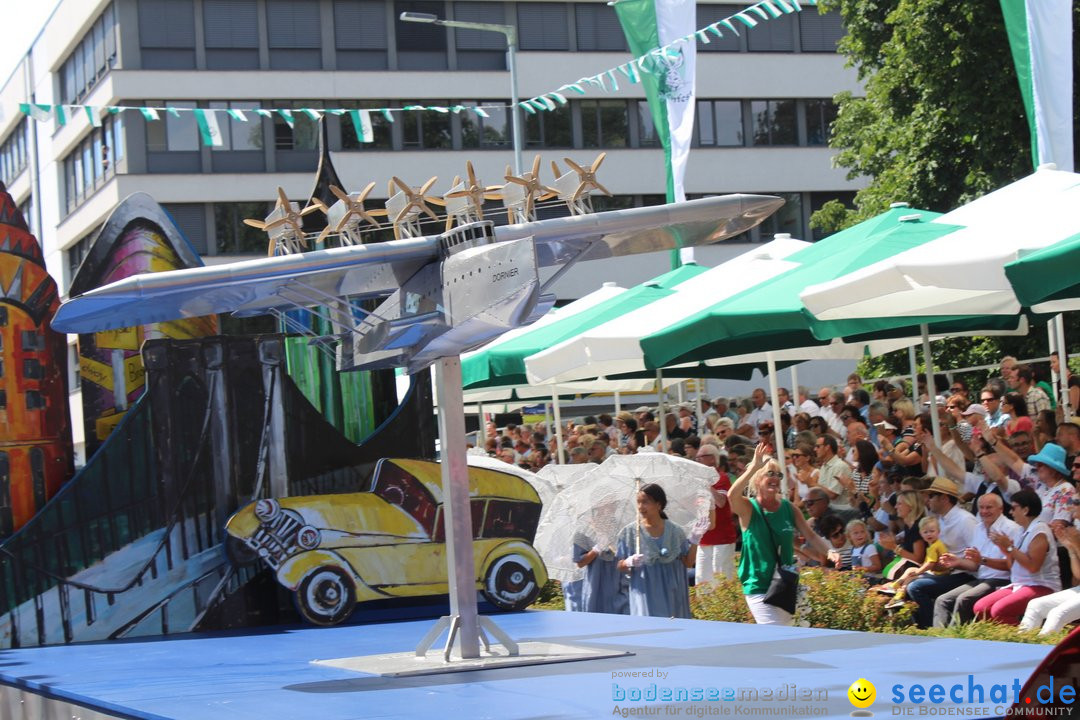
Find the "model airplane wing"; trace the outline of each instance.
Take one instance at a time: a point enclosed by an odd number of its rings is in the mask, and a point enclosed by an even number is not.
[[[538,268],[570,265],[579,260],[603,258],[707,244],[731,237],[753,227],[784,203],[772,196],[730,195],[667,205],[605,212],[493,228],[484,222],[461,226],[440,235],[352,246],[132,277],[92,290],[63,304],[53,320],[53,327],[64,332],[92,332],[220,313],[281,315],[294,309],[326,308],[342,341],[351,335],[351,346],[343,342],[338,349],[339,367],[352,369],[406,365],[414,370],[443,356],[457,354],[537,317],[537,310],[552,303],[539,281]],[[375,312],[363,311],[353,300],[385,297]]]

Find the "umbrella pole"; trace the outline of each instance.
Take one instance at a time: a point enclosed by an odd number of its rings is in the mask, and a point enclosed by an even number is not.
[[[621,399],[619,391],[614,391],[614,411],[617,416],[621,411]]]
[[[478,400],[477,403],[477,412],[479,419],[478,434],[477,432],[478,439],[477,446],[486,451],[486,443],[487,439],[486,426],[484,415],[483,403]]]
[[[705,434],[705,420],[702,408],[703,386],[705,381],[702,377],[696,380],[697,386],[696,411],[697,423],[697,435],[700,437]]]
[[[665,406],[665,395],[663,385],[662,371],[657,368],[656,375],[658,406],[658,416],[660,439],[660,452],[668,452],[669,446],[666,427]]]
[[[545,439],[551,436],[549,435],[551,427],[551,404],[545,401],[544,406]]]
[[[782,474],[782,484],[781,491],[783,497],[787,497],[788,483],[786,462],[784,452],[784,445],[783,430],[781,425],[776,364],[773,353],[768,351],[766,355],[774,428],[774,444],[776,458]]]
[[[940,424],[940,419],[938,414],[937,395],[928,329],[928,325],[924,323],[920,326],[922,337],[923,352],[927,382],[927,390],[929,398],[932,429],[935,443],[941,443]]]
[[[554,418],[556,445],[556,464],[563,465],[563,448],[564,447],[562,429],[561,415],[557,390],[557,386],[552,384],[552,399]]]
[[[1059,363],[1058,384],[1059,402],[1062,407],[1063,417],[1066,422],[1072,415],[1072,409],[1069,400],[1068,375],[1068,356],[1064,331],[1064,319],[1062,314],[1059,314],[1053,319]]]
[[[909,365],[911,377],[911,396],[914,408],[917,410],[919,406],[917,383],[917,374],[916,347],[912,345],[908,347]]]
[[[800,395],[798,384],[797,365],[792,365],[791,369],[791,381],[790,396],[794,411],[792,414],[792,423],[794,420],[794,414],[799,412],[800,402],[798,402]]]
[[[635,490],[633,500],[633,505],[635,508],[635,526],[636,530],[635,537],[635,554],[640,554],[641,523],[641,519],[636,510],[636,496],[641,490],[641,478],[635,478]]]

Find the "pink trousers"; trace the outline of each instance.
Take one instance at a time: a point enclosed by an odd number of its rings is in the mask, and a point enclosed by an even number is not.
[[[990,619],[1005,624],[1018,625],[1029,602],[1034,599],[1053,593],[1052,589],[1043,586],[1017,585],[1010,584],[978,600],[973,609],[977,619]]]

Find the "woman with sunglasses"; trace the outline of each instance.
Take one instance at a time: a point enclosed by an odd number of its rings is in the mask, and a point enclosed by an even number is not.
[[[920,492],[906,489],[898,494],[895,503],[898,525],[901,529],[900,533],[880,532],[877,540],[882,547],[895,553],[896,557],[883,571],[885,578],[892,580],[897,579],[905,569],[920,566],[925,560],[927,545],[918,532],[919,524],[925,513],[925,506]]]
[[[1029,415],[1026,400],[1022,394],[1015,392],[1009,392],[1002,398],[1001,405],[1002,412],[1009,414],[1009,420],[1003,425],[1006,436],[1011,436],[1018,432],[1024,432],[1033,433],[1034,428],[1032,420]]]
[[[790,502],[781,496],[780,486],[782,475],[781,469],[776,459],[769,457],[765,444],[758,444],[751,463],[729,490],[729,500],[732,511],[738,517],[743,528],[739,575],[748,606],[757,623],[791,625],[794,616],[785,610],[765,602],[765,598],[773,579],[779,575],[778,562],[789,569],[794,566],[794,536],[796,531],[807,539],[817,552],[826,554],[830,548],[821,537],[814,533],[801,513],[796,511]],[[747,497],[747,487],[753,487],[753,497]]]
[[[797,508],[802,509],[811,487],[816,484],[817,476],[817,471],[813,466],[811,461],[813,453],[812,447],[805,444],[798,444],[794,449],[787,454],[790,460],[789,469],[789,476],[797,480],[792,485],[789,499]]]

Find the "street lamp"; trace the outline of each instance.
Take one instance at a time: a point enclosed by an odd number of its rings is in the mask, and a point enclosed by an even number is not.
[[[518,105],[518,97],[516,63],[517,39],[516,26],[510,25],[439,19],[435,14],[410,12],[402,12],[399,17],[400,21],[432,24],[441,26],[502,33],[507,39],[507,63],[510,75],[511,91],[511,120],[515,175],[522,175],[522,134],[520,122],[520,109]]]

